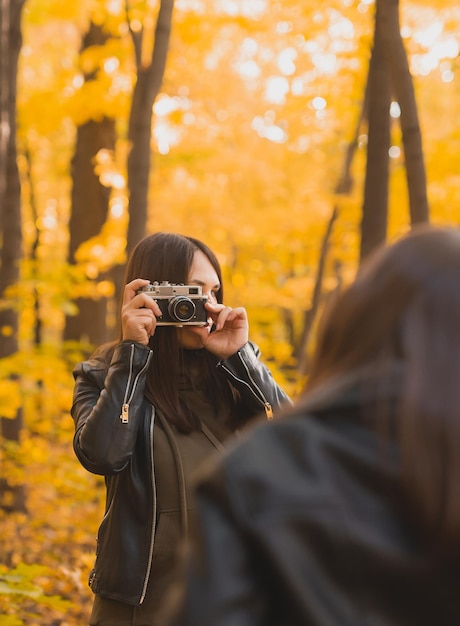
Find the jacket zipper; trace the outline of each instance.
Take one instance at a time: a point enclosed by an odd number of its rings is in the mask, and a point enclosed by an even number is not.
[[[130,363],[129,374],[127,383],[125,391],[124,400],[121,409],[120,419],[122,423],[127,424],[129,421],[129,405],[134,395],[137,385],[139,378],[147,368],[151,359],[152,351],[150,351],[145,364],[135,377],[131,391],[129,395],[129,390],[131,382],[133,371],[133,367],[134,353],[135,347],[132,343],[131,348]]]
[[[223,369],[224,369],[236,380],[242,383],[248,387],[251,392],[255,397],[264,407],[267,419],[269,420],[273,419],[273,411],[271,405],[265,397],[263,393],[256,383],[252,377],[246,364],[242,358],[240,352],[238,352],[238,356],[253,386],[249,385],[246,381],[234,375],[226,366],[222,364]],[[258,391],[260,395],[259,398],[254,389]]]
[[[145,598],[153,557],[154,541],[156,529],[157,499],[156,494],[155,471],[154,466],[153,443],[153,437],[155,413],[154,407],[152,406],[150,426],[150,446],[149,455],[151,463],[151,478],[152,486],[153,508],[153,514],[151,535],[147,568],[140,600],[140,604],[142,604]]]

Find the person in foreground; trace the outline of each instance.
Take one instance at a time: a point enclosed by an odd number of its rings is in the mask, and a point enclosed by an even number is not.
[[[340,294],[323,318],[307,390],[276,421],[256,426],[239,442],[233,442],[226,454],[203,473],[196,488],[196,520],[188,552],[185,596],[170,623],[187,626],[436,626],[460,622],[460,230],[421,227],[375,254],[362,268],[353,284]]]
[[[245,309],[224,306],[221,270],[216,256],[205,244],[194,238],[168,233],[157,233],[143,239],[134,249],[127,265],[121,315],[121,337],[119,342],[99,348],[89,360],[78,364],[74,370],[75,382],[72,415],[75,423],[74,450],[81,464],[90,472],[106,476],[106,511],[98,532],[96,558],[89,583],[95,595],[90,626],[164,626],[159,609],[174,576],[176,547],[187,532],[190,505],[190,482],[197,467],[208,457],[222,450],[224,440],[265,409],[268,417],[289,399],[259,359],[258,349],[248,341],[248,321]]]

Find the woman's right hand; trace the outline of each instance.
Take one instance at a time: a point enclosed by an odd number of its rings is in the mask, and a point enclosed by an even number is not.
[[[125,285],[121,312],[122,334],[122,340],[129,340],[146,345],[148,344],[150,337],[154,335],[156,327],[157,319],[161,314],[161,310],[155,300],[143,293],[137,293],[140,288],[149,284],[149,280],[141,279],[136,279]]]

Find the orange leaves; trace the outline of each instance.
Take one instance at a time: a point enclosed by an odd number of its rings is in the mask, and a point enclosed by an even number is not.
[[[87,586],[87,579],[94,554],[96,529],[102,514],[103,504],[102,478],[90,476],[79,464],[72,450],[73,423],[68,411],[71,401],[72,379],[67,362],[54,360],[49,356],[41,359],[31,354],[31,368],[23,373],[22,386],[26,423],[19,444],[2,442],[2,477],[7,479],[10,485],[26,484],[28,513],[12,513],[0,512],[0,536],[8,539],[3,545],[2,561],[9,566],[0,567],[0,614],[10,617],[16,616],[18,626],[27,615],[31,621],[23,622],[44,626],[51,623],[70,624],[87,623],[92,596]],[[38,380],[42,381],[40,386],[35,385]]]

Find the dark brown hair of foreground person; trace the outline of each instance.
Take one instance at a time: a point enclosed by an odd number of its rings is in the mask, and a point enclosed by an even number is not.
[[[352,372],[375,393],[377,406],[379,393],[384,398],[395,374],[389,364],[400,361],[404,364],[397,421],[386,425],[398,442],[402,464],[401,477],[407,496],[415,506],[419,520],[429,532],[435,531],[441,543],[451,544],[452,539],[460,546],[460,386],[458,379],[460,368],[460,230],[420,226],[391,246],[382,248],[365,264],[353,284],[341,294],[323,317],[307,391],[311,391]]]

